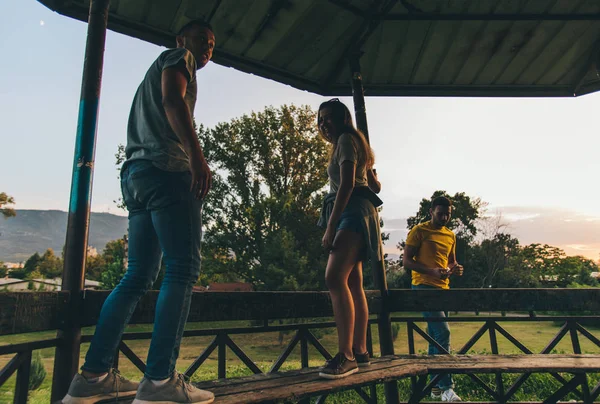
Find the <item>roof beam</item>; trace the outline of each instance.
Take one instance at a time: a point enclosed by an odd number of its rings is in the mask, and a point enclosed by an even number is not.
[[[351,53],[360,53],[360,49],[379,25],[384,20],[371,18],[380,6],[381,2],[373,7],[365,17],[361,26],[349,42],[341,57],[323,82],[325,88],[330,88],[349,57]],[[383,9],[380,15],[386,15],[394,6],[397,2],[397,0],[390,0],[388,3],[383,5]]]
[[[354,14],[355,16],[363,18],[367,18],[369,13],[357,7],[350,4],[343,0],[329,0],[329,2],[345,10]]]
[[[372,18],[387,21],[596,21],[600,20],[600,13],[591,13],[559,14],[519,13],[509,14],[505,13],[493,14],[484,14],[454,13],[450,14],[430,13],[400,13],[390,14],[380,13]]]
[[[271,4],[267,13],[263,18],[252,39],[249,44],[244,51],[244,54],[251,48],[260,37],[264,31],[276,16],[280,10],[286,6],[289,0],[274,0]]]
[[[600,13],[496,13],[487,13],[483,14],[475,13],[428,13],[415,8],[405,1],[401,0],[401,3],[408,9],[408,13],[396,13],[390,14],[383,12],[379,13],[375,13],[369,16],[369,10],[363,10],[342,0],[329,0],[329,2],[361,18],[371,18],[376,20],[391,21],[595,21],[600,20]]]
[[[221,4],[222,0],[217,0],[214,5],[210,13],[207,18],[207,22],[210,23],[210,22],[216,13],[219,8]]]
[[[425,97],[487,97],[491,98],[498,97],[573,97],[572,86],[566,85],[561,86],[551,85],[524,85],[520,86],[502,85],[413,85],[409,84],[405,85],[397,85],[383,84],[381,85],[371,85],[365,86],[365,90],[371,97],[380,96],[393,96],[400,97],[404,96]],[[351,89],[349,85],[337,84],[323,92],[323,96],[351,96]],[[594,86],[583,85],[577,95],[600,90],[600,82]]]
[[[587,62],[581,66],[579,72],[578,70],[577,76],[572,92],[576,96],[584,83],[585,78],[590,70],[596,65],[600,57],[600,38],[594,44],[588,58]]]

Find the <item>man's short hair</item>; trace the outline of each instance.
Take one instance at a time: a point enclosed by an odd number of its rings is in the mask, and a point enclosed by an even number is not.
[[[431,207],[432,210],[435,210],[436,206],[452,207],[453,206],[452,202],[449,198],[442,196],[440,196],[435,198],[432,202]]]
[[[191,28],[195,26],[202,28],[206,28],[210,30],[211,32],[215,32],[214,31],[211,25],[207,22],[201,19],[194,19],[187,23],[183,26],[181,28],[176,35],[180,36],[184,34]]]

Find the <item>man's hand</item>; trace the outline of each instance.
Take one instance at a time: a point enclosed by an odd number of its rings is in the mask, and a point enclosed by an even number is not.
[[[212,174],[204,157],[201,151],[190,155],[189,164],[192,180],[190,190],[196,199],[203,199],[207,194],[212,186]]]
[[[435,278],[438,279],[443,280],[447,279],[450,275],[450,270],[447,268],[434,268],[433,270],[432,268],[430,275]]]
[[[456,264],[450,269],[449,274],[449,275],[453,275],[455,274],[459,276],[462,276],[463,274],[464,268],[462,265],[458,264]]]

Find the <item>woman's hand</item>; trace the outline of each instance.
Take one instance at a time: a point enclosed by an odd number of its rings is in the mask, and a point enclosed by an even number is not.
[[[381,184],[378,179],[376,169],[368,169],[367,171],[367,175],[368,185],[371,190],[376,193],[379,193],[381,190]]]
[[[328,225],[325,233],[322,239],[322,245],[325,249],[329,251],[332,250],[333,246],[333,242],[335,237],[335,228],[332,226]]]

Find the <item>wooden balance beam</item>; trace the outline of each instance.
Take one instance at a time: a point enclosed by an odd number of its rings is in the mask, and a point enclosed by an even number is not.
[[[461,374],[520,373],[560,373],[583,374],[593,372],[600,372],[600,355],[570,354],[564,355],[542,354],[518,355],[439,355],[435,356],[413,355],[401,355],[373,358],[370,366],[362,368],[358,373],[342,379],[333,380],[323,379],[318,376],[319,368],[307,368],[295,371],[278,372],[235,378],[194,383],[197,387],[214,392],[216,404],[264,403],[280,400],[290,400],[294,401],[304,398],[327,395],[342,391],[409,377],[443,373]],[[120,399],[119,403],[130,403],[134,400]],[[411,401],[420,402],[420,397],[413,397]],[[115,402],[115,400],[104,400],[99,403]],[[423,376],[421,385],[426,380]]]
[[[433,356],[411,355],[391,356],[372,359],[372,365],[361,369],[358,373],[342,379],[330,380],[319,378],[319,368],[309,368],[296,371],[279,372],[232,379],[223,379],[207,382],[196,383],[197,387],[215,392],[216,398],[215,403],[229,404],[252,403],[286,399],[293,400],[333,393],[344,390],[414,376],[442,373],[463,374],[504,373],[556,373],[560,372],[576,374],[600,371],[600,355],[531,355],[445,355]]]

